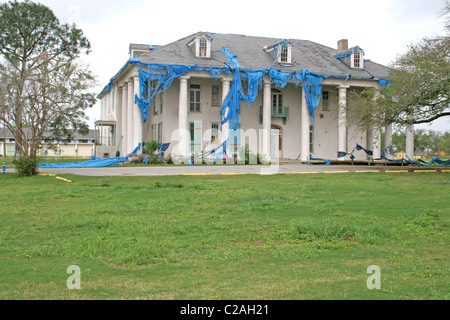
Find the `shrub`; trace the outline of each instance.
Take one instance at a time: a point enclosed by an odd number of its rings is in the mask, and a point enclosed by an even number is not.
[[[152,155],[158,150],[160,146],[158,142],[155,140],[151,140],[153,141],[148,142],[145,146],[144,152],[147,154]]]
[[[241,148],[239,151],[239,158],[241,159],[245,159],[245,163],[246,165],[251,164],[262,164],[262,158],[260,154],[255,154],[251,152],[248,144],[244,145],[246,146],[241,147]]]
[[[27,158],[23,158],[23,157],[14,162],[16,169],[16,170],[20,177],[27,177],[34,176],[38,174],[37,165],[38,167],[38,161],[37,159]]]

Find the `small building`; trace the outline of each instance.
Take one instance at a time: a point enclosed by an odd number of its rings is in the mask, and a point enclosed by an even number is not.
[[[96,132],[91,129],[88,135],[82,135],[75,131],[71,140],[53,141],[52,143],[55,147],[55,149],[49,148],[48,143],[43,140],[38,156],[52,156],[73,157],[88,158],[95,155],[96,141]],[[4,128],[0,128],[0,154],[2,157],[6,150],[6,156],[14,156],[16,152],[16,142],[10,130]],[[50,132],[44,135],[46,138],[51,137]]]

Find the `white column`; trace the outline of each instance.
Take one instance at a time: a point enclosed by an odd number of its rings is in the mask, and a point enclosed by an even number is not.
[[[381,157],[381,131],[379,128],[375,128],[373,129],[372,130],[372,143],[373,155],[373,159],[380,159]]]
[[[406,126],[406,156],[411,160],[415,159],[414,158],[414,147],[415,149],[414,140],[414,126],[413,124]]]
[[[305,162],[308,161],[310,154],[310,128],[311,122],[310,113],[307,107],[306,97],[306,93],[303,87],[302,94],[301,117],[301,161]]]
[[[339,88],[339,103],[338,126],[338,152],[347,152],[346,146],[347,132],[347,92],[348,86],[341,85]],[[344,161],[346,157],[342,157],[337,160]]]
[[[271,136],[272,114],[272,86],[271,81],[265,80],[264,83],[264,88],[263,111],[263,124],[262,147],[262,154],[267,161],[271,161]]]
[[[133,131],[134,125],[134,114],[133,110],[134,100],[134,82],[131,78],[128,82],[128,92],[127,97],[128,101],[127,106],[127,155],[133,151],[136,146],[134,146],[134,140],[133,136],[134,130]]]
[[[123,84],[122,91],[122,121],[121,134],[123,138],[122,140],[121,155],[123,156],[127,156],[128,148],[127,140],[128,134],[127,127],[128,129],[128,110],[127,106],[128,102],[128,86],[126,82]]]
[[[116,122],[115,133],[115,146],[118,147],[120,142],[120,138],[122,134],[122,92],[121,88],[117,85],[116,91],[115,104],[115,118]]]
[[[105,107],[105,111],[103,116],[103,120],[105,120],[109,114],[110,105],[111,95],[111,90],[107,95]]]
[[[372,145],[373,155],[373,159],[377,159],[381,158],[381,147],[382,149],[381,140],[381,129],[376,127],[372,129]],[[379,98],[380,92],[377,90],[375,93],[374,99],[375,103],[378,98]]]
[[[189,153],[190,148],[189,147],[190,143],[189,139],[190,135],[189,136],[188,119],[188,81],[189,77],[180,77],[179,109],[179,150],[180,156],[184,157],[188,157],[190,152]]]
[[[385,127],[385,143],[384,147],[385,149],[391,146],[392,144],[393,125],[391,124],[390,124]],[[387,154],[385,155],[387,156],[391,156],[393,155]]]
[[[223,78],[222,81],[223,85],[222,92],[222,96],[223,100],[222,102],[223,104],[227,96],[230,91],[231,85],[231,79],[227,78]],[[230,132],[229,133],[230,127],[230,123],[228,122],[222,125],[222,133],[221,142],[225,142],[228,139]],[[229,145],[228,144],[226,152],[227,156],[231,156],[230,151],[231,150]],[[227,116],[229,112],[229,108],[226,109],[225,117]]]
[[[134,118],[133,121],[134,127],[133,138],[134,144],[133,148],[136,148],[139,144],[143,142],[143,126],[142,113],[137,103],[134,103],[135,97],[136,95],[140,96],[140,85],[139,76],[135,76],[134,79],[133,105]],[[142,153],[142,150],[138,153]]]

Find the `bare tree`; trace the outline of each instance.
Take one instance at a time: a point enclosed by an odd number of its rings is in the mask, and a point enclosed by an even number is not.
[[[35,160],[45,132],[51,130],[57,139],[72,132],[68,129],[87,130],[85,111],[95,103],[94,93],[88,93],[88,89],[94,86],[95,79],[89,70],[77,62],[83,53],[90,53],[90,43],[83,35],[82,31],[73,26],[61,25],[50,9],[42,5],[27,1],[21,2],[13,1],[0,5],[0,97],[0,119],[12,133],[16,142],[16,146],[22,157],[26,159]]]

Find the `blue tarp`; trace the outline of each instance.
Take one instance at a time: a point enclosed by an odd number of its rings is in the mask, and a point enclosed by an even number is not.
[[[315,112],[320,102],[322,91],[322,83],[325,78],[335,78],[352,79],[351,75],[344,77],[315,74],[306,70],[297,70],[289,72],[280,71],[271,66],[264,70],[249,70],[244,68],[239,64],[237,56],[230,52],[228,48],[224,47],[219,51],[227,57],[227,64],[222,67],[207,67],[159,64],[146,64],[141,62],[136,58],[131,58],[118,74],[112,78],[108,86],[108,90],[121,71],[130,64],[140,64],[139,74],[140,84],[139,95],[135,95],[135,102],[139,107],[142,113],[142,119],[144,123],[148,120],[152,103],[155,97],[161,94],[171,86],[174,80],[192,71],[208,71],[215,80],[223,73],[230,75],[234,72],[232,85],[222,107],[222,124],[230,122],[230,136],[217,148],[206,153],[212,154],[221,149],[223,151],[216,154],[218,158],[222,157],[234,134],[234,130],[239,130],[239,113],[241,100],[249,104],[255,101],[262,89],[263,75],[269,75],[271,80],[277,87],[284,88],[291,79],[296,86],[302,84],[305,89],[307,107],[311,115],[311,121],[314,129],[315,117]],[[274,49],[284,44],[291,45],[288,41],[284,41],[275,45]],[[247,94],[244,93],[243,82],[247,85]],[[382,79],[379,81],[382,86],[386,84],[386,80]],[[361,48],[357,47],[350,54]]]
[[[316,158],[310,157],[310,161],[324,161],[325,163],[325,165],[331,165],[331,161],[326,159]]]
[[[354,48],[352,48],[354,49],[340,55],[334,56],[338,59],[344,58],[349,56],[353,54],[357,51],[359,51],[359,50],[363,52],[363,55],[365,55],[365,53],[363,49],[362,49],[358,46]]]
[[[443,165],[448,166],[450,165],[450,159],[448,160],[442,160],[438,157],[434,157],[430,162],[426,162],[422,160],[418,160],[419,167],[420,166],[429,166],[435,164]]]
[[[125,157],[119,157],[108,159],[101,159],[97,157],[93,157],[93,160],[81,162],[71,163],[42,163],[38,165],[38,168],[85,168],[106,167],[117,166],[125,162],[128,162],[130,157],[138,152],[141,148],[143,144],[139,144],[139,146],[131,153]]]

